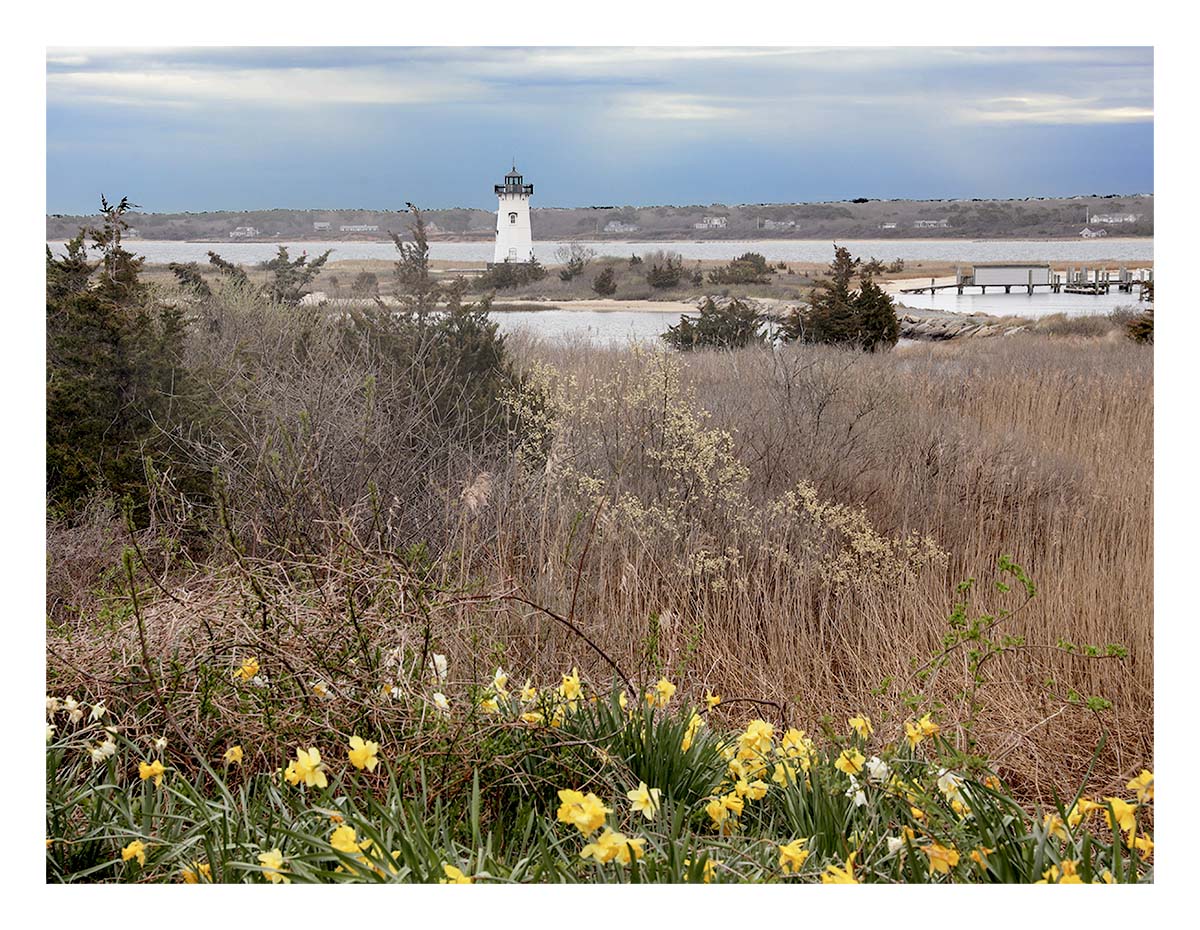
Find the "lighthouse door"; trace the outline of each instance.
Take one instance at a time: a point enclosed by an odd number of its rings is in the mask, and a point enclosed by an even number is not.
[[[508,256],[510,260],[516,260],[518,256],[518,250],[515,248],[510,248]]]

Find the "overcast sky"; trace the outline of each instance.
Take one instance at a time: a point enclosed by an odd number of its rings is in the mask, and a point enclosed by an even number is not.
[[[818,201],[858,197],[899,198],[1016,197],[1153,191],[1153,54],[1150,48],[527,48],[295,48],[55,49],[47,57],[47,212],[91,213],[103,192],[112,200],[123,195],[153,212],[270,208],[400,208],[407,200],[427,208],[462,206],[494,208],[493,188],[514,160],[535,187],[535,206],[686,204]]]

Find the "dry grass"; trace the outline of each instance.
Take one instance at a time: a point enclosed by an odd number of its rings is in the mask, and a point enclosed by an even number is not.
[[[899,734],[898,697],[913,658],[937,649],[960,579],[990,579],[999,555],[1009,554],[1037,580],[1040,595],[1008,624],[1032,643],[1121,643],[1131,650],[1128,660],[1089,660],[1033,649],[993,667],[978,736],[1016,788],[1033,796],[1076,787],[1103,732],[1109,733],[1094,784],[1112,787],[1152,761],[1152,353],[1126,342],[1032,336],[909,348],[879,358],[811,348],[670,358],[612,350],[525,345],[523,362],[540,403],[526,407],[522,442],[428,479],[420,512],[439,559],[434,570],[416,568],[395,550],[416,537],[384,541],[363,531],[361,508],[313,529],[325,545],[259,558],[219,549],[204,564],[163,574],[160,556],[141,576],[151,656],[159,657],[181,726],[200,739],[254,730],[267,745],[289,739],[289,727],[265,708],[225,705],[211,690],[241,656],[260,653],[271,667],[273,699],[289,700],[306,725],[315,715],[332,731],[349,730],[346,715],[308,697],[312,681],[382,681],[373,656],[401,647],[419,668],[431,648],[449,654],[456,678],[483,680],[497,663],[544,684],[575,663],[595,680],[608,681],[613,672],[577,634],[510,593],[567,617],[633,678],[669,672],[685,690],[787,701],[794,722],[812,729],[823,714],[870,713],[885,731]],[[137,701],[141,660],[134,621],[115,585],[89,598],[77,580],[66,595],[53,580],[76,577],[58,563],[78,561],[58,534],[52,540],[50,597],[80,609],[52,611],[50,674],[55,689]],[[1099,715],[1048,698],[1044,679],[1114,701],[1113,711]],[[933,693],[948,702],[963,681],[953,663],[942,670]],[[175,601],[150,584],[149,572],[162,576]]]

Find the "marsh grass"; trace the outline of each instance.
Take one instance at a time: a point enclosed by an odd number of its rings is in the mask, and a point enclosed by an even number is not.
[[[799,724],[861,711],[893,724],[916,659],[937,650],[960,580],[987,577],[1001,554],[1011,554],[1039,583],[1039,595],[1006,631],[1034,642],[1120,643],[1128,659],[1096,662],[1053,648],[996,660],[976,735],[1018,797],[1042,800],[1072,789],[1102,743],[1091,778],[1112,789],[1152,757],[1152,353],[1126,341],[1032,336],[909,348],[878,357],[808,346],[672,357],[628,349],[524,343],[505,434],[488,448],[439,446],[424,426],[428,406],[361,360],[336,354],[336,336],[319,313],[280,311],[236,296],[201,309],[189,364],[234,427],[215,442],[200,429],[173,437],[220,475],[218,507],[198,511],[157,474],[153,523],[130,534],[116,511],[97,503],[87,520],[50,525],[48,675],[50,688],[125,706],[133,735],[163,732],[172,718],[207,750],[235,731],[265,767],[315,719],[332,732],[348,732],[359,721],[406,727],[404,716],[313,697],[314,680],[344,690],[368,681],[381,689],[396,676],[384,657],[398,648],[408,675],[437,650],[472,680],[495,663],[536,678],[576,664],[595,680],[613,673],[580,633],[639,682],[666,673],[698,688],[778,703]],[[244,655],[259,655],[271,668],[270,696],[228,687],[229,666]],[[131,539],[145,639],[144,652],[119,558]],[[951,709],[962,680],[944,669],[928,688],[930,701]],[[1102,715],[1061,700],[1068,690],[1113,701]],[[163,685],[169,710],[146,700],[147,666]],[[1001,599],[984,591],[980,611]]]

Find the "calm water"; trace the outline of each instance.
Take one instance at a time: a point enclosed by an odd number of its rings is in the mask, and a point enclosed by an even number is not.
[[[671,326],[679,322],[679,312],[646,311],[574,311],[556,310],[534,311],[493,311],[490,316],[498,322],[502,332],[509,333],[524,330],[537,337],[553,341],[581,341],[611,345],[655,340]]]
[[[938,292],[934,295],[924,294],[893,294],[895,303],[918,309],[932,309],[960,313],[980,312],[998,316],[1018,316],[1034,318],[1059,313],[1071,316],[1102,315],[1117,307],[1126,306],[1144,308],[1146,304],[1139,304],[1136,291],[1132,294],[1118,292],[1115,288],[1108,295],[1054,294],[1045,290],[1037,291],[1031,296],[1025,292],[1008,294],[998,293],[958,295],[954,290]]]
[[[1153,260],[1153,239],[1118,239],[1043,241],[1007,240],[842,240],[857,255],[890,261],[901,257],[907,264],[923,261],[961,262],[988,261],[1024,261],[1133,262]],[[294,257],[304,251],[315,255],[332,248],[331,260],[362,259],[394,260],[397,256],[392,242],[311,241],[291,243],[257,242],[229,242],[209,243],[174,241],[126,240],[128,248],[153,263],[206,261],[209,249],[236,263],[256,263],[275,257],[278,245],[285,244]],[[832,257],[832,243],[827,240],[741,240],[658,242],[611,241],[579,243],[603,255],[628,256],[662,249],[679,252],[686,259],[728,260],[748,251],[758,252],[771,261],[828,262]],[[430,243],[430,254],[433,259],[479,262],[491,261],[494,246],[491,241]],[[561,242],[535,242],[535,253],[542,262],[551,262]],[[54,252],[62,252],[63,242],[49,242]]]

